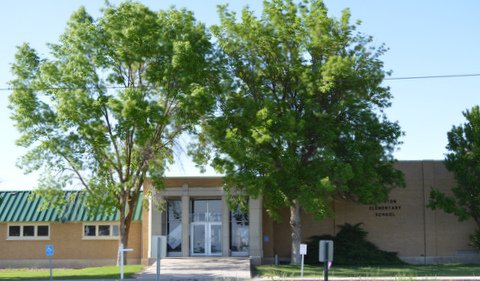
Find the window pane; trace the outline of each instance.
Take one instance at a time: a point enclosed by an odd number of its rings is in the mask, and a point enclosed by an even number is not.
[[[210,227],[210,253],[213,254],[221,254],[222,250],[222,225],[220,224],[211,224]]]
[[[85,225],[84,230],[84,236],[96,236],[96,229],[95,225]]]
[[[205,224],[199,224],[197,225],[193,225],[193,234],[192,232],[193,238],[193,253],[196,254],[205,254],[205,250],[206,229]]]
[[[20,235],[20,226],[9,226],[9,236],[12,237],[19,237]]]
[[[181,253],[182,241],[182,225],[181,221],[182,213],[182,206],[180,200],[169,200],[167,207],[167,219],[168,217],[167,226],[167,251],[170,253],[174,252]]]
[[[214,222],[221,222],[222,220],[222,201],[220,200],[209,200],[208,203],[208,220]]]
[[[110,236],[110,225],[99,225],[99,236]]]
[[[119,226],[117,225],[113,225],[112,228],[112,235],[115,236],[119,236]]]
[[[34,232],[34,226],[32,225],[30,226],[23,226],[23,236],[26,237],[33,237],[35,235]]]
[[[40,225],[39,227],[38,225],[37,232],[37,236],[49,236],[49,226],[44,225]]]
[[[192,210],[193,214],[192,217],[192,221],[195,222],[206,221],[207,219],[208,205],[207,201],[203,200],[192,200]]]
[[[248,212],[243,212],[238,208],[231,212],[231,218],[230,216],[231,221],[230,226],[230,249],[234,255],[248,255],[249,247],[249,227]]]

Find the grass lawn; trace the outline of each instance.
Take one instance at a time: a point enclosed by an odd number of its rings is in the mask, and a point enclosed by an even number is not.
[[[80,269],[53,269],[53,279],[119,279],[120,275],[120,270],[118,266],[106,266],[104,267],[92,267]],[[40,279],[49,280],[50,276],[50,272],[49,269],[0,269],[0,280],[17,280]],[[130,278],[134,274],[138,272],[142,269],[142,265],[126,265],[124,268],[124,278]]]
[[[390,266],[335,266],[335,264],[329,269],[329,276],[334,277],[411,277],[416,276],[420,277],[429,276],[480,276],[480,265],[463,265],[459,264],[437,265],[412,265]],[[271,265],[256,266],[256,273],[262,277],[271,277],[275,276],[282,277],[296,277],[300,276],[300,266],[284,265],[277,266]],[[323,277],[323,266],[319,265],[320,266],[305,265],[304,272],[304,277]]]

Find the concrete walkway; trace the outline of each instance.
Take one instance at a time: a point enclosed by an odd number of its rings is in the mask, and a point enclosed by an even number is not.
[[[160,280],[165,281],[174,281],[181,280],[188,281],[225,280],[231,281],[242,280],[250,280],[250,260],[247,258],[225,257],[211,258],[213,257],[197,258],[189,257],[187,258],[167,258],[161,259],[160,270]],[[148,267],[136,277],[138,281],[151,281],[156,279],[156,264]]]

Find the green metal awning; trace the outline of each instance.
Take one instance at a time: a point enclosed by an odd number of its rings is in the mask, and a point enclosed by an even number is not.
[[[85,203],[85,191],[64,191],[65,198],[71,198],[70,203],[61,207],[56,207],[50,206],[43,210],[39,209],[44,198],[34,195],[32,191],[0,191],[0,222],[61,222],[108,221],[119,221],[119,213],[107,214],[101,211],[101,206],[96,210],[87,210]],[[134,210],[133,220],[138,221],[142,220],[142,214],[143,192],[141,192]]]

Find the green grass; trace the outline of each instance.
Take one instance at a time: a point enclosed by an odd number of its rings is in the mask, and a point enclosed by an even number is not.
[[[411,265],[389,266],[335,266],[335,263],[329,271],[329,276],[334,277],[409,277],[416,276],[420,277],[431,276],[480,276],[480,265],[463,265],[459,264],[437,265]],[[300,276],[300,266],[284,265],[277,266],[271,265],[256,266],[256,273],[262,277],[271,277],[275,276],[282,277],[296,277]],[[305,265],[304,272],[304,277],[323,277],[323,267],[319,266]]]
[[[118,266],[106,266],[104,267],[92,267],[80,269],[53,269],[53,280],[64,279],[119,279],[120,274],[120,270]],[[19,280],[40,279],[49,280],[50,276],[50,272],[49,269],[0,269],[0,280]],[[142,269],[142,265],[126,265],[124,268],[124,278],[130,278]]]

